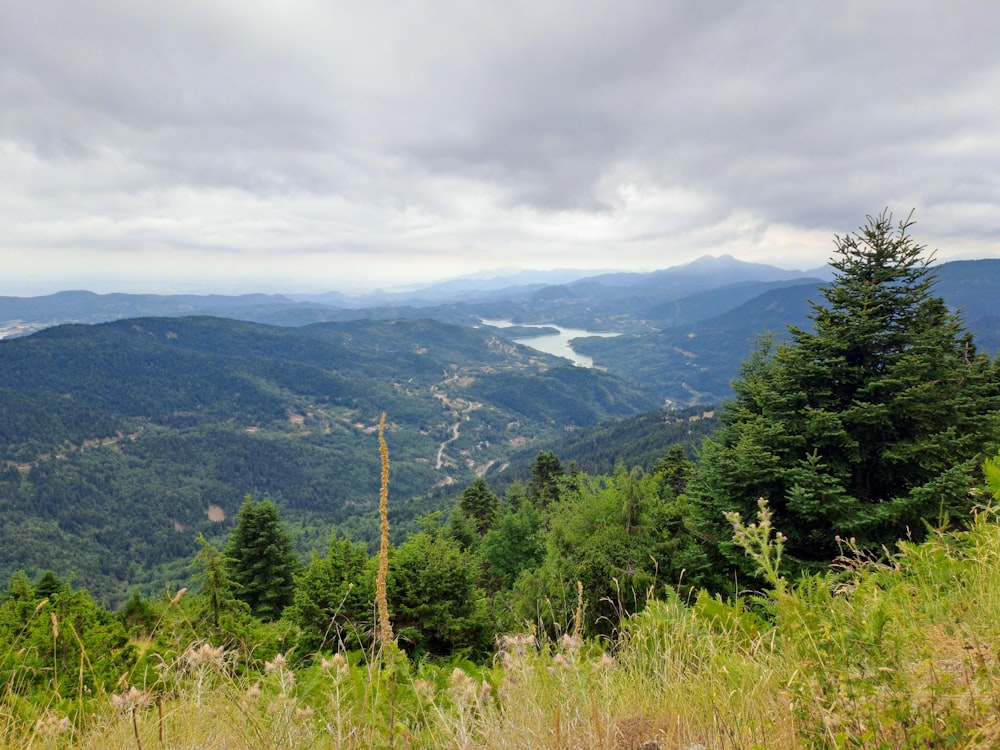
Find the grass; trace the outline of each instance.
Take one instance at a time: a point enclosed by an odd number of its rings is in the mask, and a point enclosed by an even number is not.
[[[996,652],[1000,644],[1000,529],[991,512],[982,512],[963,533],[938,533],[922,545],[904,543],[888,563],[860,560],[847,554],[835,572],[776,589],[755,608],[702,595],[686,600],[668,592],[628,621],[615,641],[584,641],[569,633],[557,642],[543,642],[528,634],[511,634],[498,640],[494,661],[489,665],[412,663],[402,652],[319,655],[294,668],[282,655],[249,669],[245,656],[200,643],[190,644],[177,658],[121,682],[111,694],[88,695],[71,704],[56,700],[28,705],[18,701],[16,684],[5,685],[0,706],[0,747],[105,749],[200,748],[545,748],[631,749],[704,748],[990,748],[1000,746],[1000,680]]]

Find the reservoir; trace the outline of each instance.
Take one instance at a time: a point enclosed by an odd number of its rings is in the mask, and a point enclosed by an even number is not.
[[[591,357],[576,353],[571,346],[573,339],[593,336],[604,337],[617,337],[621,333],[594,332],[583,329],[567,328],[550,324],[539,325],[518,323],[517,326],[533,328],[554,328],[558,330],[558,334],[543,334],[536,336],[516,338],[512,340],[517,343],[525,345],[540,351],[570,360],[577,366],[590,368],[594,365]],[[509,320],[481,319],[484,325],[500,328],[509,327],[515,324]]]

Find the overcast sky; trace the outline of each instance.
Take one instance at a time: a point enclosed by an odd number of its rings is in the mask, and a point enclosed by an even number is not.
[[[943,259],[1000,256],[1000,6],[995,0],[907,1],[505,0],[273,0],[118,0],[0,0],[0,295],[31,295],[78,287],[100,292],[315,291],[387,287],[501,268],[657,270],[712,253],[807,270],[830,259],[834,235],[850,232],[887,206],[899,217],[915,208],[913,235]]]

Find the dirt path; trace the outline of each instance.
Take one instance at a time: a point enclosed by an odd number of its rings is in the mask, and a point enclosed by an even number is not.
[[[446,446],[459,438],[459,429],[461,422],[461,416],[457,422],[451,426],[452,437],[442,442],[439,447],[437,455],[436,469],[440,470],[443,465],[443,457]]]

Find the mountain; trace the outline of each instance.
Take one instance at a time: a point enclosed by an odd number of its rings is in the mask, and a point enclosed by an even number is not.
[[[744,262],[727,255],[719,256],[704,256],[689,263],[645,274],[608,274],[586,278],[570,285],[578,294],[585,291],[589,296],[610,297],[643,297],[663,300],[687,296],[700,291],[753,281],[783,281],[802,278],[806,275],[798,271],[791,271],[764,264]]]
[[[599,273],[568,269],[545,272],[525,271],[490,277],[455,279],[401,292],[379,291],[358,295],[335,292],[313,295],[206,295],[96,294],[80,290],[32,298],[0,297],[0,338],[6,321],[7,335],[22,334],[61,323],[96,323],[132,317],[159,316],[213,315],[280,325],[300,325],[327,320],[390,319],[405,317],[426,317],[453,322],[472,323],[476,315],[467,311],[476,307],[484,317],[504,317],[504,313],[547,318],[560,314],[568,324],[589,324],[623,312],[629,313],[700,290],[746,281],[800,278],[803,274],[760,264],[740,262],[726,255],[719,258],[706,257],[688,264],[649,273]]]
[[[666,325],[660,330],[635,331],[617,338],[589,338],[575,340],[574,348],[611,372],[627,377],[674,405],[716,404],[730,396],[730,381],[737,376],[741,361],[746,358],[758,337],[766,332],[783,337],[789,325],[810,327],[811,301],[822,302],[821,283],[814,278],[803,283],[781,282],[740,284],[718,288],[655,306],[645,312],[650,321]],[[1000,260],[949,262],[936,267],[935,290],[951,308],[961,313],[979,348],[995,355],[1000,347]]]
[[[536,289],[547,285],[560,284],[594,275],[594,271],[575,269],[556,269],[545,271],[509,269],[446,280],[404,290],[378,290],[368,293],[351,295],[338,292],[330,292],[319,294],[289,294],[290,299],[301,302],[317,302],[322,304],[354,309],[389,306],[424,306],[471,299],[490,299],[509,295],[527,289]]]
[[[658,304],[648,309],[645,314],[651,323],[659,327],[668,327],[689,324],[721,316],[771,291],[805,285],[815,288],[822,282],[817,278],[798,278],[790,280],[768,281],[744,281],[715,288],[678,299]],[[762,303],[765,307],[771,303],[765,298]]]
[[[63,577],[73,571],[96,596],[115,602],[134,584],[150,591],[168,580],[183,584],[198,532],[219,539],[247,494],[273,497],[297,531],[302,549],[324,545],[334,524],[358,540],[377,540],[377,505],[380,471],[375,425],[385,410],[392,467],[393,528],[397,535],[413,528],[417,516],[441,507],[444,487],[464,487],[489,467],[503,464],[514,450],[555,438],[572,429],[651,409],[658,403],[627,381],[507,342],[490,329],[473,329],[428,320],[360,321],[285,328],[212,317],[131,319],[96,325],[63,325],[0,344],[0,577],[26,567],[32,575],[50,567]]]
[[[430,319],[462,326],[478,326],[483,319],[505,319],[519,323],[555,325],[624,334],[620,338],[577,342],[581,352],[594,357],[597,365],[674,404],[713,403],[729,394],[729,383],[755,339],[765,328],[781,334],[788,323],[807,325],[807,298],[819,299],[816,289],[831,268],[810,276],[765,265],[738,261],[729,256],[707,256],[685,265],[648,273],[606,273],[557,284],[511,286],[462,297],[470,288],[438,284],[429,295],[453,293],[452,300],[431,305],[429,300],[407,299],[365,308],[336,307],[279,295],[212,296],[96,295],[85,292],[65,293],[44,298],[0,298],[0,319],[23,321],[7,328],[8,334],[25,332],[63,321],[96,322],[134,315],[182,315],[203,313],[297,328],[326,321]],[[961,310],[980,347],[994,353],[1000,346],[1000,259],[944,263],[936,266],[937,288],[950,306]],[[524,335],[523,329],[494,330],[495,335],[509,339]],[[510,276],[496,280],[497,284],[523,277]]]

